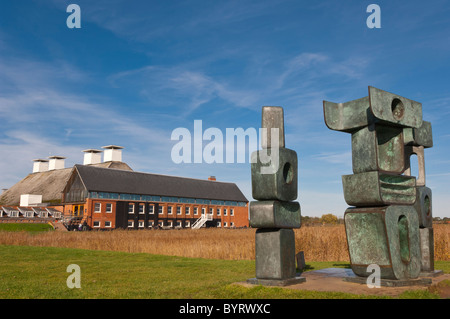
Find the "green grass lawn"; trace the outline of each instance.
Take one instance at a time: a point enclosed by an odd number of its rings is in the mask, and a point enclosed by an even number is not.
[[[263,298],[267,299],[290,298],[371,298],[369,297],[343,293],[315,292],[258,286],[250,288],[232,284],[254,277],[254,261],[231,261],[188,258],[154,255],[142,253],[128,253],[61,248],[0,245],[0,298],[62,299],[75,298],[83,298],[146,299],[151,298],[174,299],[180,298],[187,299],[210,299],[214,298],[227,299],[245,298],[250,299]],[[78,264],[81,270],[81,288],[68,289],[66,281],[71,273],[65,272],[69,264]],[[306,265],[309,270],[314,270],[332,267],[349,267],[348,263],[324,262],[311,262]],[[403,296],[409,298],[434,298],[438,296],[428,292],[412,293]],[[450,262],[437,262],[436,268],[450,272]]]
[[[54,230],[52,226],[50,224],[46,223],[0,223],[0,231],[18,231],[37,232]]]

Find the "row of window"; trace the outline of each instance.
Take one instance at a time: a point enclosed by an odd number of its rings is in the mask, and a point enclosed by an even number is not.
[[[199,207],[194,206],[194,207],[185,206],[185,207],[180,206],[176,206],[176,214],[179,215],[183,214],[187,215],[191,215],[191,207],[194,215],[198,215],[199,211]],[[231,217],[234,216],[234,209],[232,208],[229,209],[225,208],[216,208],[216,216],[221,216],[223,211],[223,216],[228,216],[229,213]],[[102,208],[102,203],[94,203],[94,213],[100,213]],[[128,206],[128,213],[134,215],[136,208],[134,203],[130,203]],[[145,214],[145,204],[138,204],[137,213],[141,214]],[[105,203],[106,207],[105,208],[106,213],[112,213],[112,203]],[[155,205],[148,205],[148,214],[155,214]],[[158,214],[165,214],[165,206],[158,206]],[[172,206],[167,206],[167,212],[169,215],[173,215],[174,207]],[[209,214],[214,214],[214,208],[209,208]],[[201,208],[202,214],[206,214],[206,208]]]
[[[134,200],[137,201],[153,201],[162,202],[185,203],[198,204],[211,205],[234,206],[246,206],[246,202],[230,201],[213,200],[193,198],[172,197],[164,196],[154,196],[148,195],[128,194],[118,193],[100,192],[89,192],[89,198],[108,199]]]
[[[174,225],[173,221],[158,221],[158,226],[161,227],[174,227]],[[179,228],[183,227],[182,225],[183,221],[178,220],[176,221],[175,222],[175,228]],[[234,227],[234,222],[230,222],[228,225],[228,222],[223,222],[223,227]],[[138,227],[140,228],[144,228],[145,226],[144,221],[138,221]],[[185,221],[184,222],[184,227],[185,227],[188,228],[192,225],[191,224],[189,220]],[[128,221],[128,228],[134,228],[134,221]],[[148,224],[148,228],[150,228],[154,227],[154,221],[149,221]],[[217,227],[222,227],[222,223],[219,220],[216,224]]]
[[[179,215],[186,214],[184,215],[191,215],[191,208],[194,216],[199,214],[199,207],[193,206],[195,207],[185,206],[186,207],[179,206],[175,206],[176,214]],[[228,216],[228,212],[232,216],[234,216],[234,209],[232,208],[229,209],[225,208],[216,208],[216,216],[221,216],[222,212],[224,216]],[[128,206],[128,214],[135,214],[135,204],[131,203]],[[138,204],[138,214],[145,214],[145,204]],[[174,211],[174,206],[167,206],[167,211],[168,215],[172,215]],[[158,206],[158,214],[165,214],[165,206]],[[153,205],[149,205],[149,214],[153,214],[155,213]],[[214,214],[214,208],[209,208],[209,214]],[[206,213],[206,208],[201,208],[201,213],[204,214]]]

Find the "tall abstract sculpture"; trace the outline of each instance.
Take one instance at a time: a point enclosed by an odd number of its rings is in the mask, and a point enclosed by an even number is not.
[[[357,276],[368,277],[367,267],[371,264],[380,265],[381,279],[393,279],[398,280],[418,278],[421,272],[434,272],[432,215],[431,206],[431,191],[425,184],[424,148],[433,147],[431,124],[422,120],[422,105],[418,102],[369,86],[369,96],[344,103],[323,102],[325,122],[329,129],[351,134],[353,175],[342,175],[343,188],[345,200],[351,207],[346,210],[344,218],[349,252],[352,270]],[[419,166],[419,178],[411,176],[410,158],[413,153],[417,155]]]
[[[299,203],[294,201],[297,197],[298,191],[297,181],[298,169],[297,155],[295,151],[285,148],[283,108],[279,107],[262,107],[262,150],[252,153],[251,167],[252,185],[252,197],[257,200],[250,203],[250,226],[257,228],[255,239],[255,250],[256,278],[249,279],[248,283],[268,285],[278,285],[282,286],[306,281],[304,277],[296,277],[295,252],[295,240],[293,228],[301,228],[301,215]]]

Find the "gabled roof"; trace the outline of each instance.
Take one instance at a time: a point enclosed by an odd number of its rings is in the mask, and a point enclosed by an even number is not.
[[[155,174],[114,169],[107,169],[98,167],[81,165],[74,166],[87,190],[89,191],[119,193],[150,195],[180,197],[210,199],[249,202],[235,183],[231,183],[205,180],[172,176]]]

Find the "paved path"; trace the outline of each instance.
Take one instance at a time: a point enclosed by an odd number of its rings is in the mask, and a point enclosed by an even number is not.
[[[408,290],[428,289],[430,285],[418,286],[396,287],[390,287],[370,288],[365,284],[347,282],[343,281],[343,277],[354,275],[351,269],[333,268],[328,268],[321,270],[304,272],[300,275],[306,278],[306,282],[298,284],[282,287],[286,289],[292,289],[331,292],[340,292],[356,294],[371,295],[382,295],[395,297]],[[450,280],[450,274],[444,274],[436,277],[432,277],[432,286],[445,279]],[[241,282],[237,284],[249,287],[252,286],[246,282]],[[445,298],[450,292],[446,291],[442,291],[441,296]]]

